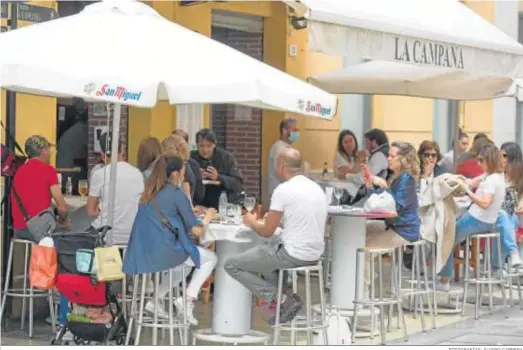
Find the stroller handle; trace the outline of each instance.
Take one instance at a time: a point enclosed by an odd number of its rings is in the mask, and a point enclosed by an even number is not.
[[[95,229],[89,232],[77,232],[75,233],[71,232],[63,233],[65,232],[53,233],[52,232],[51,237],[76,236],[74,235],[81,236],[89,235],[98,236],[104,243],[105,241],[105,237],[108,231],[112,229],[112,227],[107,225],[105,225],[97,229]]]

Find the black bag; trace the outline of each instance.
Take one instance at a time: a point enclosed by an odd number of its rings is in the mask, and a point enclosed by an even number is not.
[[[18,206],[21,211],[29,231],[32,235],[35,242],[39,242],[43,237],[49,234],[55,230],[57,225],[55,216],[54,211],[50,208],[44,210],[38,213],[32,217],[30,217],[25,208],[16,190],[13,185],[12,190]]]
[[[19,155],[15,152],[3,144],[1,144],[1,176],[8,177],[14,176],[15,172],[20,166],[24,164],[27,159],[23,151],[20,146],[13,137],[6,129],[6,137],[12,140],[14,144],[17,151],[23,155]],[[1,126],[5,129],[4,125],[0,122]]]

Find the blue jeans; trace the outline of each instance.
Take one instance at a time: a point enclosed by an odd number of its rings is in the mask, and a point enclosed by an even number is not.
[[[513,215],[509,215],[505,210],[501,210],[498,215],[496,223],[496,228],[500,235],[502,260],[501,258],[502,264],[503,264],[508,255],[513,251],[518,251],[518,249],[515,238],[516,229],[518,226],[518,221],[517,216]],[[498,241],[493,239],[492,252],[492,267],[497,269],[500,268],[498,261]]]
[[[70,311],[69,305],[69,301],[63,296],[61,294],[60,298],[60,302],[58,320],[59,325],[63,326],[65,323],[67,319],[67,315]]]
[[[482,233],[492,231],[495,229],[495,224],[491,224],[483,222],[475,218],[468,213],[470,212],[466,212],[465,214],[458,219],[456,223],[455,240],[455,246],[463,242],[470,236],[474,234]],[[454,255],[452,250],[449,256],[448,261],[439,274],[442,277],[449,277],[449,278],[453,275],[454,261]]]

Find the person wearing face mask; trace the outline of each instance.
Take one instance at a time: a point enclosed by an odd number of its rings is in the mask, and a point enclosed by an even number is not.
[[[280,137],[271,147],[269,151],[268,170],[268,183],[269,199],[271,196],[275,189],[281,182],[281,180],[278,176],[276,172],[276,158],[279,153],[282,149],[290,146],[291,144],[299,139],[299,131],[298,126],[297,119],[293,118],[289,118],[281,121],[279,128],[280,132]]]
[[[208,207],[218,208],[219,204],[219,198],[222,192],[225,191],[229,203],[238,204],[242,202],[244,192],[243,181],[243,177],[233,154],[221,148],[216,146],[217,140],[213,132],[209,129],[202,129],[197,133],[196,138],[198,149],[191,152],[191,158],[195,160],[198,164],[202,180],[207,180],[212,182],[206,185],[205,194],[203,200],[193,204]]]
[[[123,272],[129,275],[146,274],[158,272],[163,272],[159,288],[155,292],[159,300],[157,313],[159,318],[165,320],[169,318],[168,307],[165,303],[165,299],[169,291],[169,272],[172,276],[172,287],[177,286],[181,281],[180,269],[182,265],[195,266],[195,271],[185,292],[187,309],[187,320],[194,325],[199,324],[193,314],[194,302],[197,298],[202,286],[212,273],[217,263],[216,254],[210,250],[197,245],[199,239],[205,232],[205,228],[216,215],[216,210],[211,208],[206,210],[205,215],[202,220],[198,219],[193,212],[190,201],[183,191],[181,186],[185,178],[186,163],[180,158],[171,154],[160,155],[155,163],[151,174],[146,183],[138,211],[133,225],[126,255],[124,261]],[[145,312],[154,313],[155,307],[153,300],[148,300],[145,306]],[[183,299],[179,297],[174,300],[177,312],[183,312]],[[171,223],[172,230],[162,221]]]

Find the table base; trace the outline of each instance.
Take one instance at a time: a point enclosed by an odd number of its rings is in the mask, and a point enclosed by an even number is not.
[[[215,343],[228,344],[236,345],[241,344],[255,344],[259,343],[261,344],[268,345],[269,340],[270,336],[265,333],[253,330],[248,331],[248,333],[241,335],[232,335],[232,336],[215,333],[210,329],[205,329],[197,330],[192,332],[192,345],[196,345],[197,340],[200,341]]]
[[[371,332],[370,325],[363,325],[359,322],[358,328],[356,334],[355,333],[356,338],[367,338],[371,336]],[[354,314],[354,309],[342,309],[336,308],[336,311],[342,316],[349,319],[349,322],[352,322],[352,318]],[[361,308],[358,312],[358,318],[366,317],[370,317],[370,308]],[[317,313],[321,313],[321,309],[319,304],[315,304],[317,305],[313,305],[312,310]],[[379,316],[380,312],[379,308],[374,307],[374,312],[375,318]],[[379,331],[377,328],[380,322],[376,322],[376,325],[374,331],[374,336],[379,335]],[[325,311],[327,316],[329,315],[329,311],[331,307],[328,303],[325,306]]]

